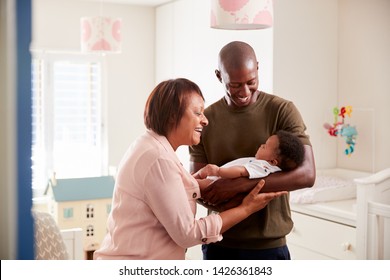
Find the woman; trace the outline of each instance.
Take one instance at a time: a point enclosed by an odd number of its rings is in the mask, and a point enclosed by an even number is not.
[[[258,184],[239,206],[218,214],[213,214],[198,220],[195,219],[196,207],[196,201],[201,195],[198,183],[183,167],[175,153],[176,149],[182,145],[195,145],[199,143],[203,127],[207,125],[208,121],[204,115],[204,99],[200,89],[196,84],[186,79],[175,79],[162,82],[152,91],[146,103],[144,114],[144,122],[148,130],[131,145],[125,154],[119,166],[113,198],[112,210],[108,220],[108,232],[104,239],[100,248],[94,254],[94,259],[184,259],[186,248],[199,244],[216,242],[222,239],[222,233],[234,225],[265,206],[269,201],[285,192],[261,194],[259,192],[264,182]]]

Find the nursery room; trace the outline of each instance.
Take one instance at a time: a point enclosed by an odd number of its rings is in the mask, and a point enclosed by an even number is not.
[[[210,28],[211,1],[181,0],[46,0],[14,1],[8,0],[1,3],[1,48],[0,81],[2,94],[0,98],[1,116],[1,199],[1,259],[38,259],[39,252],[36,229],[41,225],[46,231],[47,223],[51,223],[63,248],[59,250],[60,259],[92,259],[94,253],[102,244],[110,211],[118,164],[131,143],[145,132],[144,109],[148,96],[158,83],[171,78],[186,77],[200,86],[207,107],[224,96],[224,88],[213,73],[218,67],[218,52],[230,41],[243,41],[253,46],[258,60],[259,90],[292,101],[302,115],[313,150],[317,177],[313,187],[290,192],[289,197],[293,228],[286,238],[292,260],[327,260],[390,259],[390,192],[390,128],[388,124],[390,117],[390,1],[386,0],[269,0],[261,1],[272,16],[271,27],[247,31]],[[101,50],[87,39],[88,25],[104,23],[93,21],[98,17],[108,19],[115,33]],[[188,147],[182,146],[176,152],[185,169],[190,170]],[[202,260],[201,245],[187,249],[186,260]],[[198,203],[196,217],[207,216],[207,209]],[[42,260],[53,257],[41,254]],[[44,213],[41,221],[36,213]]]

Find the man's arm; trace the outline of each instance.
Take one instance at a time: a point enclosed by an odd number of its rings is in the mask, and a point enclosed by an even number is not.
[[[284,191],[291,191],[303,188],[312,187],[314,183],[316,174],[315,173],[315,165],[313,151],[311,146],[305,144],[305,160],[300,166],[293,170],[288,172],[277,172],[272,174],[265,178],[263,178],[266,182],[265,186],[263,187],[262,192]],[[258,183],[260,179],[250,179],[241,177],[236,179],[220,179],[216,181],[202,191],[202,199],[210,204],[217,205],[221,203],[225,203],[230,200],[238,194],[247,193]],[[190,167],[192,171],[196,171],[207,164],[197,163],[191,163]]]

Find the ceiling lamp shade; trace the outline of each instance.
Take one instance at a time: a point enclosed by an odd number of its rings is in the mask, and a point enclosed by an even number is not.
[[[211,15],[210,26],[217,29],[240,30],[262,29],[272,27],[273,23],[273,5],[272,0],[211,0]]]
[[[83,17],[80,22],[81,26],[81,50],[85,52],[121,52],[121,28],[122,20],[118,18],[113,19],[113,18],[97,16],[98,17]]]

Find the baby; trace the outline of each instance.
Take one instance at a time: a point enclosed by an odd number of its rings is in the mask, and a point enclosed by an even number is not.
[[[204,167],[194,174],[194,177],[198,180],[201,190],[203,186],[206,187],[215,180],[219,178],[228,178],[247,177],[250,179],[265,177],[272,173],[279,171],[288,171],[293,169],[300,165],[304,159],[304,147],[300,139],[292,133],[286,131],[280,130],[276,134],[272,135],[267,139],[266,143],[261,145],[257,151],[255,157],[250,157],[240,158],[227,163],[221,167],[213,164],[209,164]]]

